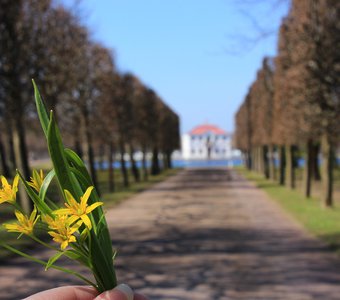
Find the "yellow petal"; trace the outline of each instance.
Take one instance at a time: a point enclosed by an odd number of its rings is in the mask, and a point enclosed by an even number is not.
[[[19,222],[20,224],[21,222],[21,224],[25,222],[26,218],[25,217],[20,211],[16,210],[15,211],[15,215]]]
[[[64,190],[66,198],[68,203],[72,205],[75,201],[76,202],[74,198],[71,193],[67,190]]]
[[[19,176],[20,175],[16,174],[13,180],[12,190],[13,189],[16,193],[18,185],[19,181]]]
[[[19,225],[17,224],[3,224],[3,226],[7,229],[5,230],[12,231],[18,231],[19,227]]]
[[[79,216],[73,215],[71,216],[67,219],[68,226],[69,225],[71,225],[72,224],[79,219]]]
[[[7,187],[9,185],[7,179],[3,176],[1,174],[1,182],[3,187]]]
[[[60,209],[53,211],[53,214],[58,215],[67,215],[72,213],[72,211],[68,208],[63,208],[65,209]]]
[[[94,187],[92,186],[90,186],[90,188],[89,186],[84,194],[81,198],[81,203],[82,207],[86,207],[86,204]]]
[[[66,240],[67,241],[63,241],[61,244],[61,249],[64,250],[68,245],[68,241]]]
[[[97,202],[87,207],[86,211],[87,215],[89,213],[99,206],[103,205],[105,203],[101,202]]]
[[[92,227],[92,225],[90,220],[88,216],[87,215],[84,215],[80,216],[87,228],[88,227],[90,230]]]

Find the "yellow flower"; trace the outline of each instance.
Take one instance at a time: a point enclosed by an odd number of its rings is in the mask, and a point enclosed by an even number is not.
[[[70,225],[71,225],[69,218],[67,215],[55,215],[55,217],[53,219],[52,217],[48,215],[44,215],[43,217],[42,215],[42,221],[47,224],[50,229],[54,230],[58,230]]]
[[[29,218],[17,210],[15,210],[15,214],[18,221],[18,223],[6,224],[2,225],[10,232],[17,232],[29,235],[32,234],[34,226],[39,218],[39,216],[37,216],[37,210],[35,207],[31,214]]]
[[[61,249],[63,250],[67,247],[69,243],[74,242],[76,242],[76,238],[73,234],[79,229],[80,224],[79,222],[72,226],[67,226],[65,222],[63,225],[65,226],[59,226],[59,228],[57,228],[57,231],[49,231],[48,233],[52,236],[54,241],[61,244]]]
[[[82,197],[80,197],[80,204],[76,201],[69,191],[65,190],[65,193],[68,203],[64,203],[67,208],[57,210],[52,213],[59,215],[69,215],[70,217],[69,219],[71,223],[73,223],[78,220],[81,219],[88,229],[92,229],[92,225],[90,219],[87,214],[91,212],[99,206],[103,205],[103,202],[97,202],[89,206],[87,203],[90,195],[93,189],[93,185],[86,190],[86,191]]]
[[[44,179],[44,175],[42,170],[41,168],[39,173],[35,170],[33,170],[33,175],[34,176],[30,177],[30,182],[27,182],[29,186],[30,185],[33,188],[39,193]]]
[[[10,185],[5,177],[3,176],[0,177],[1,179],[2,187],[0,190],[0,204],[6,202],[13,203],[11,204],[15,203],[16,199],[16,194],[18,190],[19,177],[18,173],[14,178],[13,183],[14,184]]]

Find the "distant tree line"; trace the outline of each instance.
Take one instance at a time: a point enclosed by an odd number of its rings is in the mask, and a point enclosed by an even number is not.
[[[336,0],[292,0],[288,16],[284,18],[279,31],[278,54],[275,58],[265,58],[261,69],[258,73],[235,117],[236,128],[235,139],[236,146],[243,152],[247,167],[262,173],[268,178],[276,180],[290,188],[295,188],[295,169],[297,165],[297,157],[303,153],[305,163],[304,170],[304,193],[307,198],[311,196],[311,179],[322,180],[323,185],[322,198],[324,206],[333,206],[333,170],[336,162],[335,155],[339,145],[340,115],[340,1]],[[279,166],[279,173],[275,172],[274,158],[278,158]],[[321,157],[321,172],[319,168],[319,157]]]
[[[179,147],[179,117],[152,89],[144,85],[141,80],[132,74],[121,74],[116,68],[112,51],[91,39],[89,31],[80,21],[78,17],[65,7],[50,0],[0,0],[0,154],[1,172],[7,177],[13,176],[16,167],[22,171],[26,178],[30,177],[29,154],[43,152],[47,149],[42,147],[43,139],[39,126],[33,98],[32,77],[37,82],[47,107],[55,111],[65,142],[87,161],[94,183],[97,183],[95,158],[99,157],[101,162],[105,161],[109,162],[110,190],[114,190],[115,186],[112,166],[116,157],[120,157],[120,163],[125,186],[129,185],[128,170],[125,157],[129,156],[133,178],[137,181],[148,178],[147,153],[152,153],[151,174],[158,174],[162,168],[171,168],[171,153]],[[141,170],[137,168],[135,154],[137,150],[143,153]],[[163,156],[163,163],[159,162]]]

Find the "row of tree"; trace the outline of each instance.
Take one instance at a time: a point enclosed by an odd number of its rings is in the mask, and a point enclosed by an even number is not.
[[[304,155],[304,194],[310,198],[312,178],[320,179],[319,164],[321,160],[323,188],[322,199],[325,206],[333,206],[333,170],[335,163],[336,150],[339,144],[340,118],[340,14],[340,1],[334,0],[292,0],[291,7],[288,15],[282,22],[279,33],[278,52],[276,58],[265,58],[262,67],[237,113],[235,119],[236,127],[235,140],[237,147],[243,151],[248,168],[264,173],[268,178],[275,179],[291,188],[295,188],[295,174],[294,169],[297,165],[296,159],[299,153]],[[276,176],[275,162],[279,162],[279,172]]]
[[[129,154],[132,173],[137,182],[142,177],[147,180],[148,172],[147,153],[152,153],[151,174],[159,173],[162,166],[171,168],[171,153],[179,147],[179,117],[161,99],[154,91],[146,86],[134,74],[122,74],[117,71],[111,50],[92,40],[89,31],[72,11],[50,0],[0,0],[0,157],[2,173],[9,178],[18,167],[28,179],[30,175],[29,155],[43,155],[46,150],[40,129],[34,104],[31,78],[35,79],[47,106],[55,111],[60,126],[67,145],[72,147],[87,161],[95,184],[97,183],[95,157],[101,157],[107,161],[110,168],[110,190],[114,191],[114,180],[112,167],[115,157],[120,157],[121,168],[125,186],[129,185],[128,170],[126,166],[126,158]],[[135,154],[137,150],[142,154],[142,176],[136,164]],[[160,164],[161,154],[164,162]]]

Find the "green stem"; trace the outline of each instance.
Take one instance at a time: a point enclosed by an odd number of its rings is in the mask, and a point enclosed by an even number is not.
[[[6,244],[2,243],[0,243],[0,245],[8,250],[13,252],[30,260],[45,266],[46,268],[47,264],[45,261],[36,258],[18,250]],[[98,286],[77,272],[58,266],[54,265],[49,266],[49,267],[54,269],[59,270],[64,272],[75,276],[82,280],[88,284],[98,289]]]
[[[63,251],[58,248],[53,246],[50,246],[52,245],[46,243],[40,239],[33,235],[29,235],[30,238],[46,247],[53,250],[60,252],[61,252]]]

